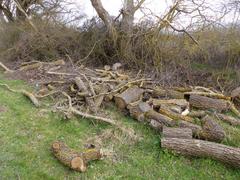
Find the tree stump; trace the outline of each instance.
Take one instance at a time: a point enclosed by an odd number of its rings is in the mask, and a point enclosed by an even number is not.
[[[189,156],[198,157],[205,157],[212,158],[219,161],[223,162],[224,164],[228,164],[237,168],[240,168],[240,148],[236,148],[216,143],[201,140],[191,139],[168,138],[167,138],[163,138],[161,141],[161,147],[171,150],[178,154]]]

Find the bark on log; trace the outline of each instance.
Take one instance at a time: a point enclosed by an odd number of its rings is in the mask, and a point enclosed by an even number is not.
[[[152,119],[166,126],[172,126],[176,125],[176,122],[170,118],[159,113],[153,110],[151,110],[145,113],[145,118],[149,120],[153,120]]]
[[[189,111],[191,112],[187,115],[194,118],[204,118],[202,117],[206,116],[206,112],[204,111],[197,111],[191,110],[193,111]]]
[[[223,162],[224,164],[228,164],[237,168],[239,168],[240,166],[240,148],[236,148],[216,143],[201,140],[189,139],[169,138],[163,138],[161,141],[161,147],[171,150],[179,154],[188,156],[199,157],[206,157],[214,159]]]
[[[179,106],[184,109],[187,108],[187,107],[189,103],[184,99],[172,99],[168,100],[156,99],[151,99],[151,101],[154,107],[155,106],[160,106],[164,104],[171,105],[171,104]]]
[[[162,132],[163,126],[165,126],[161,123],[153,119],[151,119],[149,123],[150,126],[154,129],[158,131]]]
[[[131,105],[131,104],[127,106],[128,111],[129,109],[130,115],[130,116],[139,121],[144,121],[145,114],[144,116],[144,114],[149,111],[153,109],[152,108],[148,103],[144,102],[141,102],[134,105]]]
[[[76,77],[74,80],[76,85],[77,85],[78,88],[81,93],[81,94],[88,95],[84,97],[86,98],[85,99],[86,103],[88,106],[90,110],[91,111],[95,113],[97,112],[97,108],[93,99],[88,96],[92,96],[91,95],[91,94],[87,87],[80,77]]]
[[[160,97],[165,97],[177,99],[184,99],[184,94],[180,92],[172,90],[171,89],[167,90],[159,88],[157,88],[153,90],[152,95],[152,96],[157,98]]]
[[[217,122],[212,119],[213,118],[209,116],[205,116],[202,120],[202,127],[203,131],[202,129],[201,137],[205,138],[207,140],[215,142],[220,142],[224,139],[225,135],[225,133],[223,129]]]
[[[192,139],[192,130],[188,128],[175,128],[163,127],[163,137],[166,138],[175,138],[188,139]]]
[[[194,122],[194,119],[190,117],[181,115],[181,114],[176,113],[172,111],[166,110],[168,109],[160,108],[159,110],[159,114],[160,113],[169,117],[177,121],[180,120],[181,120],[189,122]]]
[[[55,157],[62,163],[72,169],[77,171],[84,172],[87,170],[87,164],[88,162],[93,160],[97,160],[101,159],[102,155],[99,149],[87,149],[86,151],[82,152],[78,152],[74,150],[69,148],[66,144],[60,141],[57,141],[52,144],[52,150]]]
[[[190,106],[200,109],[214,109],[220,112],[229,110],[229,106],[230,106],[228,102],[224,100],[216,99],[211,98],[197,95],[190,95],[189,101],[190,105]]]
[[[217,118],[234,126],[239,126],[240,124],[240,119],[237,119],[231,116],[226,115],[218,113],[216,115]]]
[[[193,136],[193,137],[203,139],[205,139],[205,137],[202,137],[202,132],[201,134],[202,130],[202,127],[198,125],[188,122],[184,121],[178,121],[177,123],[178,127],[183,128],[187,128],[192,130]]]
[[[234,98],[240,98],[240,87],[239,87],[235,89],[231,92],[231,97]]]
[[[137,87],[137,86],[133,86],[135,87],[129,88],[122,93],[120,94],[115,95],[114,100],[115,100],[115,104],[116,104],[118,108],[123,110],[124,109],[131,103],[135,102],[135,101],[139,100],[144,91],[143,89]]]

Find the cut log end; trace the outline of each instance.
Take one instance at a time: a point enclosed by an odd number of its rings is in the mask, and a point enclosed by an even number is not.
[[[85,164],[83,159],[80,157],[76,157],[72,159],[71,163],[71,167],[72,169],[77,171],[84,172],[87,170],[86,164]]]

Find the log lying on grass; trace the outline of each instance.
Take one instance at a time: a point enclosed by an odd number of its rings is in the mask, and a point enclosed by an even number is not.
[[[188,139],[192,139],[192,130],[188,128],[175,128],[163,127],[163,137],[166,138],[177,138]]]
[[[69,148],[66,144],[60,141],[57,141],[52,144],[52,151],[55,157],[62,163],[72,169],[77,171],[84,172],[87,170],[87,164],[89,161],[98,160],[102,158],[102,154],[100,150],[96,149],[88,149],[83,152],[78,152],[74,150]]]
[[[190,95],[189,102],[191,107],[194,107],[200,109],[212,109],[216,110],[220,112],[229,110],[229,105],[228,101],[223,100],[219,99],[215,99],[203,96],[195,95]]]
[[[115,101],[116,106],[120,109],[122,110],[126,108],[129,104],[139,100],[142,95],[144,91],[144,90],[136,86],[129,88],[122,93],[120,94],[115,95],[114,99]]]
[[[235,118],[231,116],[226,115],[218,113],[216,115],[217,118],[234,126],[239,126],[240,124],[240,119]]]
[[[212,158],[216,160],[218,160],[224,163],[224,164],[228,164],[237,168],[240,168],[240,148],[236,148],[216,143],[201,140],[189,139],[169,138],[163,138],[161,141],[161,147],[171,150],[179,154],[188,156],[199,157],[205,157]]]
[[[201,133],[201,136],[207,140],[215,142],[220,142],[224,139],[225,135],[225,133],[223,129],[217,122],[212,119],[213,118],[209,116],[205,116],[202,120],[202,129],[203,129]]]

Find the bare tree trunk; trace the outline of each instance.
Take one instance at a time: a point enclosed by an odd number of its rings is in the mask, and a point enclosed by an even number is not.
[[[114,37],[114,34],[115,28],[114,28],[112,19],[108,12],[105,10],[101,2],[101,0],[91,0],[92,5],[96,11],[98,15],[102,20],[106,26],[110,35],[113,37]]]
[[[134,9],[134,0],[124,0],[123,15],[122,19],[121,26],[122,31],[126,33],[127,34],[131,34],[133,29],[134,17],[135,12]]]

